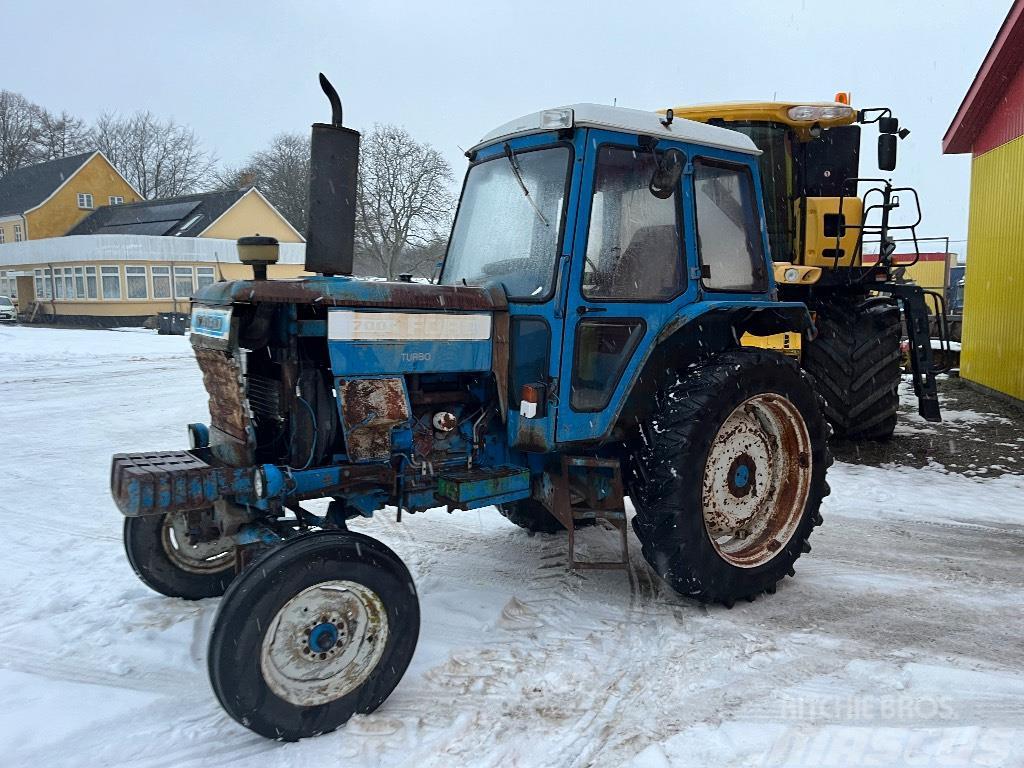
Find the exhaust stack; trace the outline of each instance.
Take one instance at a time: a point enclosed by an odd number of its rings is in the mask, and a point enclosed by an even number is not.
[[[309,195],[305,258],[305,271],[327,275],[351,275],[353,270],[357,179],[360,133],[342,126],[342,105],[337,92],[322,72],[319,76],[320,83],[332,106],[332,124],[314,123],[312,127]]]

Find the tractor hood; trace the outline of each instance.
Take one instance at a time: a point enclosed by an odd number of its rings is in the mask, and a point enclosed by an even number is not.
[[[480,287],[439,285],[410,282],[373,281],[341,276],[328,277],[314,276],[288,280],[243,280],[214,283],[199,290],[194,298],[197,303],[209,306],[269,303],[382,309],[425,310],[453,312],[506,310],[507,306],[505,293],[499,285]]]

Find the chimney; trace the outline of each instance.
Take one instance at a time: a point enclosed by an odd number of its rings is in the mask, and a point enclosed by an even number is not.
[[[332,106],[332,124],[315,123],[312,127],[309,197],[305,260],[305,271],[329,275],[351,275],[353,270],[357,178],[360,134],[356,131],[342,127],[342,106],[336,90],[321,72],[320,83]]]

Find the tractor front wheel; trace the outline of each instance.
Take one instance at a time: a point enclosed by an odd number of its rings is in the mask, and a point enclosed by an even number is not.
[[[208,668],[213,690],[224,709],[238,722],[265,737],[291,741],[332,731],[357,714],[371,713],[385,701],[402,677],[412,657],[418,638],[420,614],[414,582],[401,560],[383,544],[367,536],[345,531],[318,531],[293,538],[262,555],[231,584],[219,606],[208,648]]]
[[[704,602],[730,604],[740,599],[752,599],[762,592],[774,592],[777,582],[792,571],[795,560],[810,548],[807,539],[820,520],[819,505],[829,490],[824,477],[831,460],[827,445],[827,430],[816,394],[795,362],[770,350],[744,349],[725,351],[662,388],[657,394],[655,412],[642,434],[630,490],[636,511],[633,524],[647,562],[677,592]]]
[[[125,518],[122,538],[127,557],[136,574],[150,588],[166,596],[195,600],[222,595],[235,576],[234,548],[230,541],[218,541],[189,543],[187,532],[187,523],[182,513]]]

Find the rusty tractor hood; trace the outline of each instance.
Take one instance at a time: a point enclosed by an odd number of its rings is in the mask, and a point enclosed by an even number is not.
[[[456,311],[504,310],[508,307],[504,290],[497,284],[482,287],[437,285],[432,284],[365,280],[342,276],[314,276],[287,280],[241,280],[214,283],[197,291],[194,297],[195,301],[205,305],[256,304],[267,303],[306,304],[330,307],[354,307]]]

